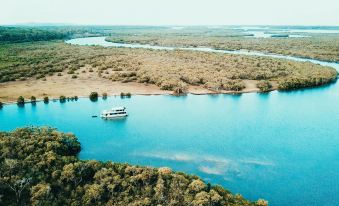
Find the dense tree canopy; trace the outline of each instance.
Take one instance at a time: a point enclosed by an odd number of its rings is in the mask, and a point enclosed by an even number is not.
[[[19,27],[1,27],[0,25],[0,42],[23,42],[40,41],[44,41],[58,39],[63,39],[69,36],[71,34],[68,32],[61,32],[45,30],[35,28]]]
[[[80,144],[74,135],[61,133],[51,128],[19,128],[12,132],[0,132],[0,205],[109,205],[186,205],[190,206],[247,205],[268,205],[263,199],[253,203],[246,200],[239,195],[234,195],[220,186],[213,186],[206,184],[198,177],[172,171],[168,168],[156,168],[134,166],[119,163],[78,160],[77,155],[80,151]]]

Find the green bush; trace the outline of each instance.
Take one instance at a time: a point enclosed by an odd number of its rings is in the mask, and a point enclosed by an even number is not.
[[[3,103],[1,101],[0,103],[0,109],[4,108],[3,107]]]
[[[130,98],[131,97],[131,93],[128,92],[128,93],[121,92],[120,95],[122,97],[126,97]]]
[[[66,97],[62,95],[59,97],[60,104],[61,103],[65,103],[66,101]]]
[[[104,99],[107,99],[107,93],[105,91],[102,95],[103,100]]]
[[[267,92],[271,90],[272,89],[272,85],[269,81],[265,80],[261,80],[263,81],[259,81],[257,84],[258,89],[259,88],[261,92]]]
[[[45,104],[49,103],[49,96],[48,98],[47,96],[43,98],[43,100]]]
[[[18,97],[17,102],[18,105],[24,105],[25,104],[25,100],[23,96],[19,96],[21,97]]]
[[[89,96],[89,99],[92,101],[97,101],[98,99],[98,93],[96,92],[91,92]]]
[[[31,96],[30,100],[31,102],[31,103],[35,104],[36,102],[36,97],[35,96]]]

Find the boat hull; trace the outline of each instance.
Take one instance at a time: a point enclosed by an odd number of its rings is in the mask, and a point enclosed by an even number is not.
[[[128,114],[121,114],[117,115],[101,115],[100,117],[104,119],[111,119],[124,118],[128,116]]]

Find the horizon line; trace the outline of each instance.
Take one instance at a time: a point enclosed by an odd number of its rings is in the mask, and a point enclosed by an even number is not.
[[[56,23],[50,22],[27,22],[25,23],[6,23],[4,24],[0,23],[0,26],[145,26],[164,27],[175,26],[182,27],[186,27],[207,26],[262,26],[291,26],[298,27],[296,26],[313,27],[339,27],[339,23],[338,25],[333,25],[327,24],[329,25],[322,24],[324,25],[310,24],[94,24],[72,23],[62,23],[54,22]]]

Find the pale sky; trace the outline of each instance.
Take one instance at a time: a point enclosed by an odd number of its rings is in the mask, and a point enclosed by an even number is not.
[[[0,24],[44,23],[96,24],[105,25],[334,25],[339,26],[339,0],[0,0]]]

